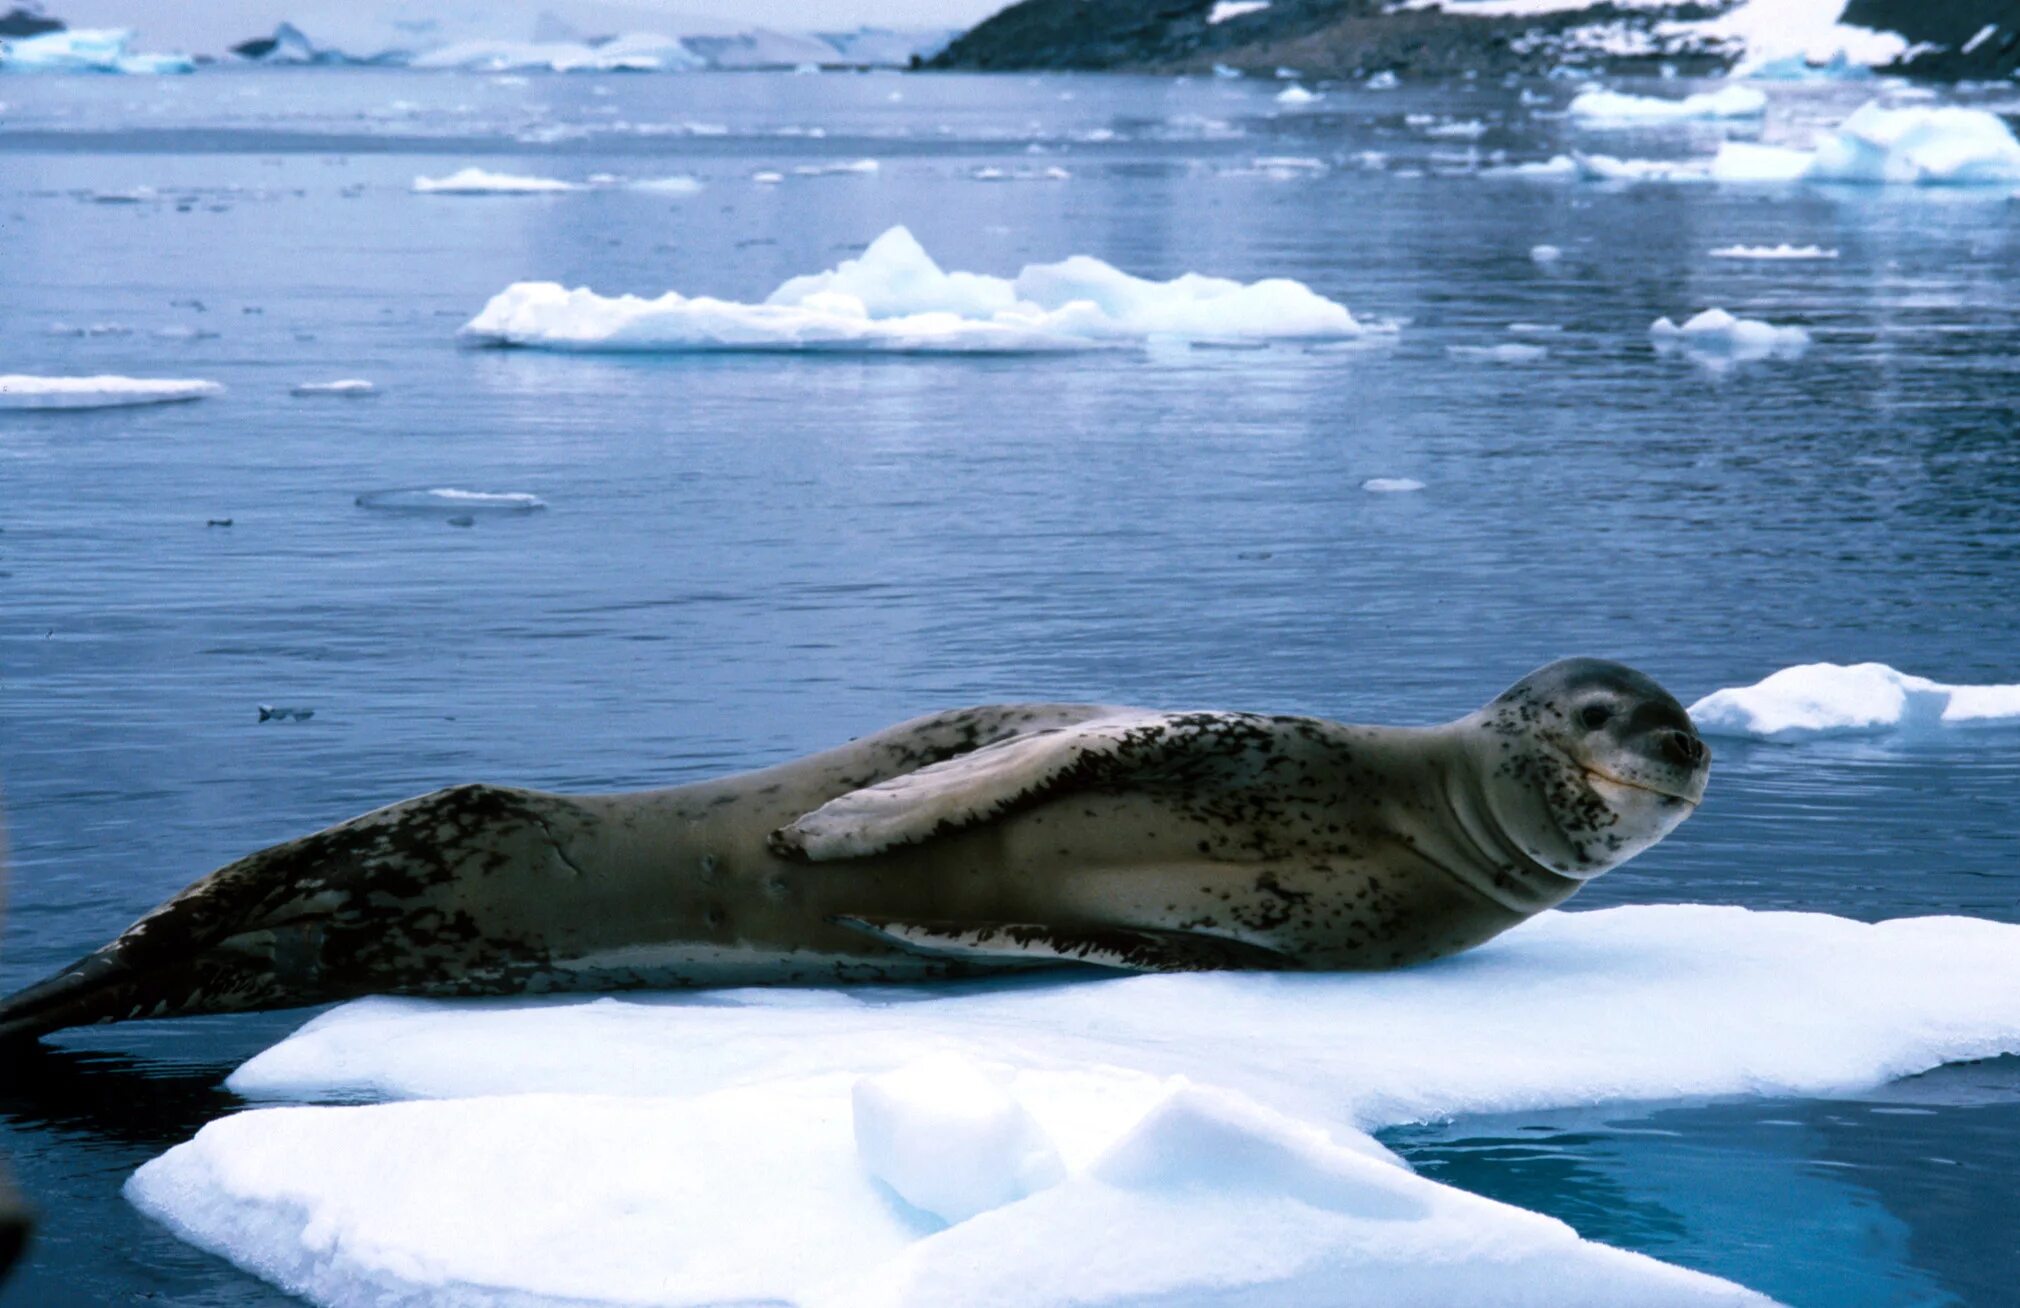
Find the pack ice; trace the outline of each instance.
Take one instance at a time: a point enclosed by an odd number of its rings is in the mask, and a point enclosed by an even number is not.
[[[275,1106],[226,1117],[136,1172],[127,1195],[181,1236],[312,1302],[682,1304],[758,1301],[816,1305],[1207,1304],[1335,1305],[1345,1284],[1370,1303],[1612,1305],[1763,1303],[1741,1287],[1582,1240],[1560,1222],[1435,1184],[1406,1170],[1368,1131],[1447,1115],[1675,1097],[1841,1092],[1957,1060],[2020,1050],[2020,927],[1956,917],[1860,923],[1824,915],[1676,904],[1544,915],[1467,955],[1387,974],[1062,975],[956,986],[727,991],[577,1000],[361,1000],[326,1014],[240,1068],[228,1084],[252,1099],[387,1101],[360,1106]]]
[[[1718,690],[1694,703],[1688,711],[1701,733],[1786,741],[1832,735],[1930,731],[1953,727],[2013,726],[2020,723],[2020,685],[1951,685],[1904,673],[1879,662],[1850,665],[1821,663],[1787,667],[1752,685]]]
[[[494,297],[461,331],[464,338],[480,343],[564,350],[629,351],[830,351],[976,353],[1067,351],[1134,346],[1155,338],[1256,341],[1348,337],[1364,330],[1346,307],[1293,280],[1277,278],[1248,283],[1190,273],[1164,282],[1135,277],[1089,255],[1025,267],[1013,278],[941,269],[905,227],[892,227],[858,256],[822,273],[791,278],[756,304],[669,292],[653,300],[629,295],[613,297],[547,282],[516,283]]]

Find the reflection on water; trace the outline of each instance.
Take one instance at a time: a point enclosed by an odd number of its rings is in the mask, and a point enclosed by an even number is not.
[[[1324,112],[1277,115],[1269,88],[1128,78],[534,78],[245,72],[160,82],[52,78],[10,83],[0,134],[0,353],[9,371],[212,377],[222,397],[155,411],[0,415],[0,773],[15,811],[15,883],[0,968],[8,987],[65,963],[198,874],[247,851],[436,785],[479,778],[571,790],[660,784],[778,760],[940,705],[1021,697],[1308,711],[1351,720],[1432,721],[1467,711],[1536,664],[1573,652],[1636,662],[1686,699],[1802,661],[1876,659],[1951,683],[2020,677],[2020,450],[2011,437],[2020,331],[2020,237],[2002,195],[1583,187],[1486,181],[1405,118],[1429,110],[1487,122],[1476,156],[1547,157],[1573,138],[1499,86],[1331,94]],[[1800,1303],[1999,1301],[1983,1180],[2020,1139],[2010,1104],[1940,1105],[1930,1118],[1780,1103],[1526,1119],[1546,1134],[1467,1123],[1408,1143],[1439,1176],[1565,1215],[1592,1233],[1746,1280]],[[786,277],[830,266],[897,222],[949,265],[998,273],[1084,251],[1142,275],[1291,276],[1402,332],[1369,350],[1162,351],[1054,359],[583,358],[459,349],[454,328],[515,279],[757,299]],[[1584,891],[1580,904],[1690,899],[1878,917],[1956,911],[2015,921],[2020,783],[2012,732],[1926,742],[1841,741],[1789,747],[1720,742],[1708,804],[1671,841]],[[49,1217],[30,1272],[0,1303],[280,1298],[138,1219],[116,1195],[131,1167],[234,1105],[212,1088],[225,1070],[293,1025],[293,1014],[87,1032],[0,1084],[5,1143]],[[1649,350],[1648,323],[1712,305],[1813,329],[1805,357],[1712,374]],[[696,176],[694,196],[607,189],[553,197],[423,198],[409,183],[471,164],[541,176]],[[447,523],[357,507],[362,491],[437,486],[540,495],[547,511]],[[1779,89],[1766,137],[1792,140],[1865,92]],[[1549,325],[1546,358],[1515,367],[1455,361],[1446,347],[1504,344],[1511,322]],[[1714,246],[1787,243],[1840,249],[1827,265],[1711,260]],[[753,170],[870,156],[881,172],[752,185]],[[292,386],[343,376],[377,383],[371,403],[296,401]],[[1705,128],[1608,139],[1645,155],[1709,150]],[[975,182],[972,171],[1057,164],[1067,181]],[[1266,155],[1321,160],[1284,178],[1252,166]],[[1425,482],[1408,496],[1363,493],[1375,476]],[[315,710],[311,719],[258,721],[260,703]]]

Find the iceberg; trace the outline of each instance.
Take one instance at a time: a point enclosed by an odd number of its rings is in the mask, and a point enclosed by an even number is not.
[[[1872,100],[1819,139],[1806,175],[1813,180],[1858,183],[2004,185],[2020,182],[2020,142],[2001,118],[1986,110],[1951,106],[1890,108]]]
[[[840,1305],[990,1303],[1333,1305],[1347,1283],[1388,1304],[1760,1304],[1740,1287],[1583,1241],[1557,1221],[1453,1190],[1411,1173],[1367,1133],[1390,1124],[1634,1099],[1842,1093],[1953,1061],[2020,1051],[2020,926],[1954,917],[1863,923],[1821,914],[1668,905],[1547,913],[1469,953],[1420,968],[1381,974],[1226,973],[1013,980],[952,986],[736,990],[594,999],[360,1000],[329,1011],[239,1069],[227,1084],[249,1099],[298,1101],[227,1116],[138,1170],[127,1187],[131,1201],[181,1236],[317,1303],[518,1301],[694,1303],[758,1300]]]
[[[904,227],[894,227],[834,270],[789,279],[758,304],[666,293],[658,298],[609,297],[552,283],[516,283],[497,295],[461,331],[472,343],[597,351],[836,351],[972,353],[1063,351],[1139,346],[1157,337],[1193,341],[1258,341],[1341,338],[1363,331],[1348,309],[1287,278],[1245,283],[1192,273],[1164,282],[1135,277],[1087,255],[1026,267],[1013,278],[942,269]]]
[[[686,70],[703,67],[707,63],[681,39],[652,33],[630,33],[595,42],[565,40],[531,42],[479,39],[454,42],[411,57],[409,66],[422,69],[455,69],[497,72],[538,69],[559,72],[649,72]]]
[[[57,73],[177,74],[194,72],[195,63],[187,54],[134,53],[129,49],[133,34],[127,29],[109,28],[105,29],[67,29],[18,38],[0,38],[0,72]]]
[[[421,194],[482,195],[521,194],[551,194],[582,189],[578,184],[547,178],[495,173],[472,165],[443,178],[414,177],[412,191]]]
[[[188,401],[222,393],[224,388],[216,382],[205,380],[141,379],[112,375],[77,377],[49,377],[22,375],[0,375],[0,409],[87,409]]]
[[[1950,685],[1908,674],[1881,663],[1847,665],[1821,663],[1788,667],[1752,685],[1718,690],[1697,701],[1688,711],[1702,733],[1777,741],[1792,741],[1832,735],[1927,731],[1940,728],[2020,724],[2020,685]]]
[[[1680,326],[1667,317],[1658,318],[1649,331],[1658,349],[1679,348],[1706,361],[1721,362],[1799,355],[1807,348],[1811,337],[1801,326],[1778,326],[1761,320],[1740,318],[1720,308],[1710,308],[1690,317]]]
[[[1738,244],[1715,248],[1710,251],[1710,257],[1735,260],[1778,261],[1800,261],[1831,260],[1839,257],[1839,250],[1813,245],[1796,246],[1788,243],[1780,243],[1773,246],[1751,246]]]
[[[1568,108],[1570,116],[1585,125],[1642,125],[1652,123],[1714,120],[1758,117],[1766,111],[1767,95],[1751,87],[1728,85],[1715,91],[1696,94],[1678,100],[1630,95],[1598,89],[1584,90],[1573,99]]]

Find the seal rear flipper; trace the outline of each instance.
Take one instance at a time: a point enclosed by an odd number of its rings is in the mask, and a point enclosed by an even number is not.
[[[842,795],[771,833],[768,844],[776,855],[819,861],[866,857],[980,824],[1077,790],[1131,787],[1181,787],[1194,792],[1228,791],[1267,780],[1271,769],[1286,761],[1287,736],[1282,727],[1307,721],[1225,712],[1127,712],[1076,724],[1018,735]]]
[[[979,963],[1077,963],[1136,972],[1169,972],[1231,970],[1297,970],[1298,962],[1274,950],[1236,939],[1199,932],[1104,925],[1071,926],[965,921],[909,921],[897,919],[838,916],[829,920],[913,952]]]

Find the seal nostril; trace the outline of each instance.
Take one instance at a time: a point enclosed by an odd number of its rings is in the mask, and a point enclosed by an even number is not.
[[[1663,751],[1673,760],[1687,766],[1695,767],[1704,761],[1708,751],[1701,741],[1691,734],[1676,730],[1665,732],[1662,743]]]

